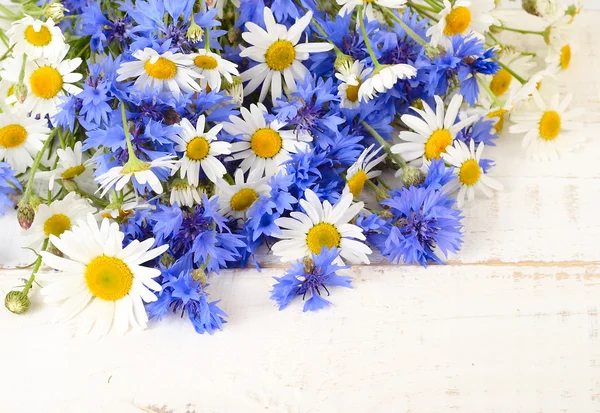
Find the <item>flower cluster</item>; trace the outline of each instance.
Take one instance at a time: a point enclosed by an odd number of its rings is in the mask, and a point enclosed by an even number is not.
[[[297,296],[305,300],[304,311],[324,309],[335,286],[351,287],[350,265],[371,263],[374,253],[392,263],[438,265],[462,247],[462,207],[479,193],[490,196],[503,186],[488,175],[495,162],[484,154],[509,122],[508,132],[523,135],[523,148],[533,159],[556,159],[580,141],[577,109],[569,109],[570,97],[549,93],[571,61],[570,29],[580,6],[564,7],[552,0],[523,2],[525,11],[536,16],[544,30],[521,30],[499,19],[494,0],[338,0],[334,3],[279,1],[128,0],[118,3],[83,0],[53,0],[2,7],[2,21],[11,23],[0,35],[0,213],[17,203],[17,217],[23,229],[23,246],[39,252],[31,276],[22,290],[11,291],[5,303],[13,313],[27,312],[29,293],[41,264],[60,271],[41,291],[48,302],[60,303],[58,319],[80,319],[82,329],[98,334],[140,328],[173,312],[187,317],[198,334],[222,329],[227,317],[218,299],[211,299],[210,281],[224,269],[261,265],[261,258],[269,252],[291,267],[274,284],[271,297],[282,310]],[[512,45],[512,32],[541,36],[548,49],[535,55]]]

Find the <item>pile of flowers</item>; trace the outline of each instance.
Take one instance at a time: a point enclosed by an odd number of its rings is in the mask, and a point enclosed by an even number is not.
[[[552,93],[571,60],[570,31],[580,6],[562,6],[551,0],[523,0],[524,11],[537,16],[545,30],[522,30],[500,20],[495,0],[232,0],[43,1],[2,5],[0,108],[0,209],[16,208],[24,246],[37,252],[30,279],[6,295],[5,306],[14,313],[26,312],[39,268],[57,269],[40,288],[46,302],[59,303],[57,319],[79,319],[82,329],[101,335],[112,329],[122,333],[174,313],[187,316],[198,334],[223,328],[227,316],[211,293],[210,281],[224,269],[261,265],[261,257],[272,253],[290,268],[274,280],[271,298],[283,310],[293,299],[304,300],[304,310],[318,310],[330,304],[328,297],[336,287],[352,287],[348,266],[369,263],[373,253],[392,263],[418,264],[441,263],[462,244],[462,207],[479,192],[490,197],[502,185],[487,175],[495,164],[486,152],[503,128],[523,136],[523,150],[534,159],[554,159],[580,142],[578,109],[569,109],[570,97]],[[506,31],[539,37],[546,45],[533,53],[506,42]]]

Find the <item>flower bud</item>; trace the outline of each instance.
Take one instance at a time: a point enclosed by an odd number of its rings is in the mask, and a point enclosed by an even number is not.
[[[375,190],[377,203],[378,202],[380,202],[386,199],[390,198],[390,197],[387,191],[384,189],[380,187],[377,187]]]
[[[553,14],[557,9],[558,5],[556,0],[522,0],[522,8],[528,13],[536,16],[543,17]]]
[[[174,257],[170,254],[170,253],[166,252],[162,254],[160,258],[160,263],[166,267],[170,267],[175,261]]]
[[[343,74],[350,73],[354,60],[351,56],[347,55],[336,49],[336,58],[334,64],[335,70]]]
[[[164,120],[164,124],[168,125],[172,125],[177,124],[179,123],[182,117],[173,107],[168,107],[163,113]]]
[[[308,274],[312,273],[315,269],[315,264],[311,256],[307,256],[303,259],[304,271],[307,275]]]
[[[189,40],[193,42],[198,42],[202,40],[204,33],[202,28],[197,24],[196,23],[192,17],[192,19],[190,25],[187,31],[186,35]]]
[[[24,293],[21,291],[11,291],[6,295],[5,300],[5,307],[10,311],[15,314],[22,314],[28,311],[31,304],[31,302],[26,293]]]
[[[25,100],[28,94],[28,91],[26,86],[22,83],[19,83],[14,86],[14,93],[18,103],[22,104]]]
[[[385,220],[392,219],[394,215],[393,214],[390,210],[386,209],[384,209],[377,213],[381,218]]]
[[[55,22],[60,22],[64,17],[64,12],[69,12],[69,9],[66,9],[62,3],[58,2],[52,2],[47,4],[44,10],[44,15],[48,18],[52,19]]]
[[[20,202],[18,206],[17,213],[17,218],[20,225],[25,231],[30,228],[34,220],[35,216],[35,211],[33,207],[28,203],[24,203]]]
[[[196,269],[191,272],[192,277],[195,281],[199,282],[202,287],[206,286],[207,280],[208,278],[204,269]]]
[[[62,179],[62,184],[65,189],[69,192],[73,192],[77,190],[78,188],[78,186],[76,182],[71,179]]]
[[[425,177],[423,173],[417,168],[409,165],[406,165],[402,170],[401,178],[402,180],[402,184],[407,187],[421,185],[424,181]]]
[[[243,102],[244,96],[243,85],[240,76],[234,76],[232,84],[223,79],[222,85],[222,89],[225,93],[227,95],[231,97],[237,106],[241,106]]]

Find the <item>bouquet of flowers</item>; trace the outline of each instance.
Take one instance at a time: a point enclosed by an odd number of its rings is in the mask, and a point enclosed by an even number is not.
[[[304,300],[304,311],[324,308],[334,287],[350,287],[352,279],[343,272],[352,264],[369,264],[373,254],[392,263],[420,264],[439,263],[461,248],[462,204],[473,201],[476,191],[491,197],[502,185],[487,175],[495,163],[485,154],[503,128],[523,136],[523,148],[533,159],[554,159],[581,141],[576,118],[582,111],[569,108],[570,97],[551,93],[572,58],[568,32],[580,8],[576,3],[567,7],[550,0],[523,0],[523,9],[537,18],[545,30],[522,30],[498,19],[498,1],[486,0],[106,0],[24,1],[1,5],[0,60],[0,208],[16,207],[24,245],[37,253],[29,280],[6,295],[5,306],[15,314],[27,312],[36,274],[42,266],[57,270],[40,289],[47,302],[58,303],[57,319],[79,319],[82,329],[99,335],[145,327],[150,319],[160,320],[170,312],[186,315],[198,334],[222,328],[227,316],[210,293],[210,281],[223,269],[260,265],[265,254],[273,254],[290,267],[273,281],[272,298],[282,310],[294,299]],[[505,40],[507,31],[542,38],[547,47],[534,51],[521,50]]]

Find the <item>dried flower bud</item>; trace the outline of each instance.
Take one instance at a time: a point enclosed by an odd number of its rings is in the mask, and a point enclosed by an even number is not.
[[[179,123],[182,117],[173,107],[168,107],[163,113],[164,120],[164,124],[168,125],[172,125],[177,124]]]
[[[24,293],[21,291],[11,291],[6,295],[5,300],[5,307],[10,311],[15,314],[22,314],[28,311],[31,304],[31,302],[26,293]]]
[[[304,272],[308,274],[312,273],[315,269],[315,264],[311,256],[307,256],[303,259],[304,271]]]
[[[28,91],[26,86],[22,83],[19,83],[14,86],[14,94],[18,102],[21,104],[24,102],[28,94]]]
[[[44,9],[44,15],[48,18],[52,19],[55,22],[60,22],[64,17],[64,13],[71,11],[65,8],[63,4],[59,2],[53,2],[46,5]]]
[[[528,13],[536,16],[543,17],[551,15],[555,13],[558,7],[557,0],[522,0],[522,8]]]
[[[377,213],[383,219],[392,219],[394,215],[393,214],[390,210],[386,209],[385,209]]]
[[[191,274],[192,278],[196,281],[200,283],[200,285],[204,287],[205,286],[207,282],[207,278],[208,278],[204,269],[196,269],[191,272]]]
[[[35,216],[35,211],[33,207],[28,203],[24,203],[20,202],[18,206],[17,213],[17,218],[20,225],[25,231],[30,228],[34,220]]]
[[[170,254],[170,253],[166,252],[162,254],[160,258],[160,263],[166,267],[170,267],[175,261],[174,257]]]
[[[236,42],[239,38],[241,33],[240,29],[233,27],[229,29],[227,33],[227,37],[228,41],[232,44],[235,44]]]
[[[407,187],[421,185],[424,181],[425,177],[423,173],[417,168],[409,165],[406,165],[403,169],[401,174],[402,184]]]

